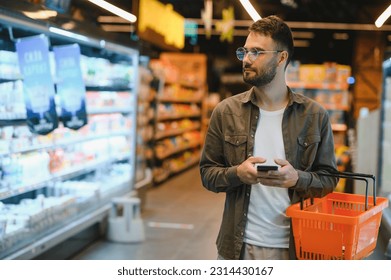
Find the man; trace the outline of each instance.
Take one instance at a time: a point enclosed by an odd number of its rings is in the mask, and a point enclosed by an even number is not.
[[[252,24],[244,46],[236,51],[238,59],[242,61],[244,81],[253,86],[250,90],[223,100],[216,107],[211,117],[200,162],[200,171],[203,184],[210,191],[227,193],[221,227],[217,239],[218,259],[284,259],[295,258],[293,238],[290,234],[290,220],[285,214],[286,208],[292,203],[297,203],[301,198],[321,197],[333,191],[337,183],[337,179],[320,175],[336,172],[333,136],[327,111],[316,102],[302,95],[296,94],[286,85],[285,71],[293,53],[293,42],[291,30],[281,19],[275,16],[269,16]],[[256,166],[266,164],[279,166],[277,171],[257,171]]]

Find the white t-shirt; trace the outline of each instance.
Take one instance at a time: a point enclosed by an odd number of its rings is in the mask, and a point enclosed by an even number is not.
[[[252,185],[248,215],[248,219],[245,232],[244,242],[258,246],[276,248],[288,248],[289,242],[289,220],[285,214],[285,210],[290,204],[287,188],[265,186],[259,183]],[[285,153],[282,132],[282,122],[283,114],[285,109],[274,111],[265,111],[260,108],[260,115],[255,136],[254,151],[254,156],[259,156],[267,159],[266,165],[277,165],[274,161],[275,158],[285,159]]]

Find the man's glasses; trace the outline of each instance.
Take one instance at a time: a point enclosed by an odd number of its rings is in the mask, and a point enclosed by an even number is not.
[[[255,48],[247,49],[243,47],[239,47],[236,51],[236,55],[239,60],[242,61],[243,61],[246,55],[248,54],[249,56],[250,61],[255,61],[260,54],[270,53],[274,53],[283,52],[280,50],[259,50]]]

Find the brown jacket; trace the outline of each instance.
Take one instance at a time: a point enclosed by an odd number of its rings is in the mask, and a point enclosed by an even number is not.
[[[209,190],[215,192],[226,192],[226,198],[221,227],[217,239],[217,246],[218,252],[224,259],[239,259],[243,241],[251,190],[251,185],[243,184],[236,174],[237,166],[253,154],[255,133],[259,116],[259,110],[255,103],[253,88],[245,92],[226,99],[219,103],[214,110],[211,117],[200,162],[200,172],[203,185]],[[286,158],[298,171],[299,177],[297,184],[287,190],[292,203],[298,202],[300,198],[321,197],[333,191],[338,180],[333,178],[318,175],[322,173],[336,172],[336,164],[334,150],[333,134],[327,111],[315,101],[304,96],[293,92],[289,89],[289,102],[283,116],[282,129]],[[291,258],[294,258],[294,247],[291,237],[290,248]]]

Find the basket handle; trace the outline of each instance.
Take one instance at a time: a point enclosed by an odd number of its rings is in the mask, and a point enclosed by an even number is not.
[[[369,210],[368,209],[368,182],[367,178],[372,179],[373,191],[373,199],[374,207],[376,204],[376,180],[374,175],[361,173],[344,172],[338,171],[339,172],[335,172],[326,174],[318,174],[318,175],[337,178],[344,178],[358,180],[365,181],[366,185],[365,196],[365,211]],[[302,211],[304,206],[303,203],[303,199],[301,199],[300,203],[300,207]],[[313,197],[311,197],[311,206],[313,203]]]

